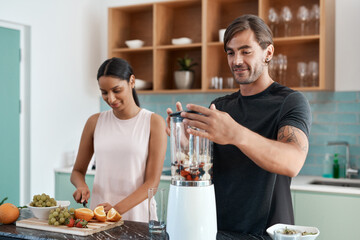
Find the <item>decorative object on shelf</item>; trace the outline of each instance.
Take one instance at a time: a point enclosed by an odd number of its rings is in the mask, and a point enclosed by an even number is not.
[[[318,81],[319,69],[318,62],[316,61],[310,61],[308,64],[307,69],[308,67],[308,74],[310,78],[310,86],[314,87],[317,86],[318,86]]]
[[[194,79],[194,71],[191,69],[198,64],[197,63],[193,63],[193,59],[185,55],[185,57],[183,58],[178,58],[177,61],[180,68],[179,70],[174,72],[175,84],[178,89],[190,89],[193,83]]]
[[[212,77],[211,80],[211,88],[214,89],[223,89],[223,78],[221,77],[214,76],[216,77]]]
[[[139,79],[135,79],[135,89],[138,90],[144,90],[151,89],[152,87],[152,82],[148,82],[144,80]]]
[[[219,32],[219,42],[223,42],[224,38],[224,36],[226,29],[220,29]]]
[[[125,41],[125,44],[130,48],[140,48],[144,45],[144,41],[137,39],[133,39],[135,40],[129,40]]]
[[[307,64],[304,62],[298,62],[297,65],[298,74],[300,79],[300,87],[304,87],[308,84],[304,81],[306,80],[307,72]]]
[[[172,44],[175,45],[190,44],[192,43],[192,39],[185,37],[181,37],[183,38],[173,38],[172,40]]]

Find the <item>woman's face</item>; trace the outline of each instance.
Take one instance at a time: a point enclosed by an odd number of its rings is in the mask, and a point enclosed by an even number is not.
[[[108,76],[104,76],[100,77],[98,82],[104,101],[113,109],[118,111],[122,111],[132,103],[134,102],[132,94],[132,89],[134,86],[134,76],[132,75],[129,82],[116,77]]]

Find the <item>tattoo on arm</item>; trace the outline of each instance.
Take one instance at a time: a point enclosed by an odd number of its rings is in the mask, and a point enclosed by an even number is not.
[[[292,142],[299,146],[299,147],[302,151],[306,153],[308,149],[308,142],[306,137],[304,133],[299,129],[295,127],[291,126],[285,126],[281,128],[280,128],[278,132],[278,140],[282,142],[286,142],[288,143]]]

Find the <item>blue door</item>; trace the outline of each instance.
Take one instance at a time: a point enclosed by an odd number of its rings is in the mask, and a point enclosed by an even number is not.
[[[11,29],[0,27],[0,202],[4,197],[8,197],[7,201],[18,206],[20,199],[20,31],[18,30]]]

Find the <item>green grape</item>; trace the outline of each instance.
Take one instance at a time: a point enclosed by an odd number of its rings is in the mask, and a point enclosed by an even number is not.
[[[65,222],[65,218],[60,218],[59,221],[60,224],[63,224]]]
[[[59,226],[60,224],[57,220],[54,224],[54,226]]]
[[[36,196],[37,200],[41,200],[41,196],[39,195]]]
[[[50,211],[51,214],[54,213],[55,210],[53,209],[51,210]]]
[[[52,217],[54,218],[51,218],[50,220],[52,224],[56,222],[56,218]]]
[[[62,210],[60,208],[56,208],[56,210],[58,213]]]
[[[53,219],[53,214],[51,212],[49,215],[49,221],[52,217]]]
[[[59,218],[63,218],[64,216],[65,215],[61,212],[60,211]]]
[[[54,217],[56,217],[60,214],[56,211],[53,213],[52,213]]]
[[[51,206],[51,202],[47,201],[46,202],[46,206],[49,207]]]
[[[38,203],[41,204],[44,202],[41,200],[39,200]]]
[[[42,195],[41,198],[42,201],[46,201],[46,199],[47,199],[45,195]]]
[[[75,209],[74,208],[70,208],[70,212],[74,213],[75,211]]]
[[[70,213],[68,213],[67,210],[64,214],[65,218],[69,218],[70,217]]]

